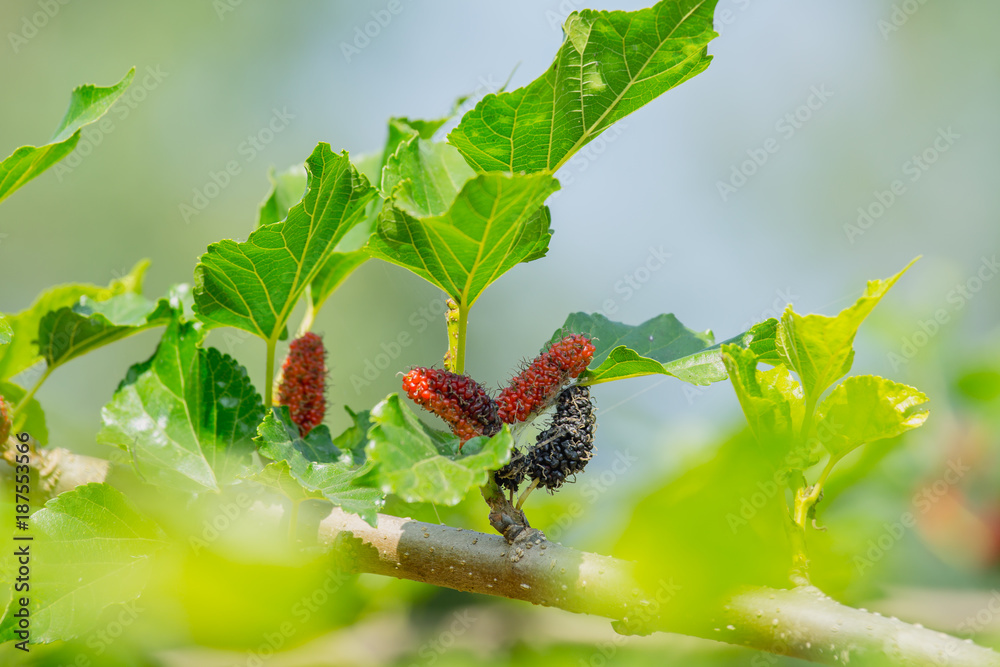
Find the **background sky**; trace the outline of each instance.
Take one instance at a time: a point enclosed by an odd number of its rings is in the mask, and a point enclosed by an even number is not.
[[[995,41],[1000,5],[989,1],[820,2],[721,0],[715,17],[721,36],[708,47],[715,58],[707,71],[633,114],[587,147],[557,174],[564,187],[550,202],[555,232],[547,258],[512,270],[485,293],[471,313],[468,371],[491,387],[504,383],[519,360],[532,357],[571,311],[597,311],[613,300],[612,319],[634,324],[670,311],[689,327],[727,338],[794,303],[798,311],[832,314],[854,301],[868,279],[890,277],[918,254],[923,256],[862,329],[854,373],[874,372],[930,390],[940,364],[996,340],[1000,286],[992,263],[1000,241],[996,156],[1000,137],[1000,50]],[[543,73],[561,43],[561,21],[579,2],[249,2],[68,2],[46,16],[43,2],[8,0],[0,6],[0,153],[47,141],[62,116],[72,87],[86,82],[109,86],[135,65],[136,82],[111,114],[112,132],[86,131],[76,155],[20,190],[0,208],[0,312],[18,312],[48,286],[72,280],[105,284],[148,256],[147,295],[154,298],[174,283],[191,281],[195,263],[207,244],[224,237],[246,239],[268,186],[267,171],[302,162],[319,140],[355,154],[381,149],[389,116],[438,117],[459,97],[522,86]],[[438,363],[444,350],[444,321],[435,317],[424,330],[422,310],[434,308],[441,294],[402,269],[372,260],[353,275],[326,305],[316,325],[330,348],[332,431],[347,425],[338,406],[364,409],[400,387],[396,371]],[[696,391],[672,379],[647,378],[597,387],[600,449],[633,448],[650,462],[630,472],[633,482],[664,474],[724,429],[741,423],[736,399],[727,383]],[[48,413],[53,444],[91,452],[102,407],[129,366],[151,354],[160,333],[150,332],[89,355],[59,370],[38,394]],[[213,333],[208,341],[244,362],[259,388],[263,385],[264,345],[232,331]],[[368,385],[352,380],[403,331],[416,340]],[[231,160],[240,170],[196,216],[181,213]],[[943,308],[949,320],[921,345],[913,344],[922,324]],[[984,279],[967,299],[953,294],[979,273]],[[659,269],[645,272],[651,253],[670,254]],[[593,7],[635,9],[645,3],[607,1]],[[859,207],[873,214],[859,225]],[[281,129],[264,142],[269,124]]]

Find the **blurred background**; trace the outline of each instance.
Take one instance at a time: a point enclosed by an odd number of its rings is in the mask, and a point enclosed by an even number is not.
[[[550,202],[555,232],[547,258],[518,267],[489,289],[471,312],[468,371],[486,385],[501,386],[519,360],[532,357],[571,311],[598,311],[630,325],[670,311],[689,327],[727,338],[794,303],[797,311],[832,315],[858,298],[868,279],[889,277],[917,255],[923,256],[862,326],[853,374],[874,373],[916,386],[931,396],[931,418],[923,429],[857,457],[850,474],[868,474],[861,485],[835,474],[818,519],[830,528],[816,558],[828,564],[822,583],[845,600],[953,632],[1000,597],[1000,320],[998,151],[1000,94],[1000,5],[992,2],[720,0],[709,70],[638,111],[586,147],[557,174],[563,188]],[[176,282],[190,282],[199,254],[220,237],[246,239],[268,187],[267,170],[301,163],[319,140],[356,154],[382,149],[389,116],[438,117],[457,99],[525,85],[547,69],[561,41],[561,21],[575,8],[638,9],[642,2],[516,1],[504,3],[319,2],[73,3],[6,0],[0,7],[4,41],[0,48],[0,155],[50,138],[76,84],[112,85],[135,65],[136,81],[111,113],[113,131],[86,130],[75,154],[18,192],[0,208],[0,312],[20,312],[46,287],[63,282],[107,283],[147,256],[146,296],[156,297]],[[748,664],[754,654],[678,637],[617,639],[606,622],[363,576],[336,617],[287,641],[295,650],[267,664],[324,664],[333,650],[344,664],[465,664],[471,654],[488,663],[605,664],[602,659],[657,664],[668,654],[688,664]],[[720,443],[737,437],[745,422],[728,383],[696,389],[671,379],[643,378],[594,388],[599,411],[598,457],[578,483],[551,497],[537,492],[529,503],[534,524],[580,549],[611,552],[639,502],[697,463],[711,460]],[[400,387],[396,371],[440,362],[445,346],[440,293],[403,269],[371,260],[336,291],[313,329],[326,336],[332,380],[328,423],[335,434],[349,423],[340,405],[364,410]],[[106,457],[94,440],[103,406],[130,365],[151,355],[160,334],[155,330],[90,354],[57,371],[40,392],[53,444]],[[172,625],[150,615],[140,627],[169,627],[156,642],[141,634],[101,651],[97,664],[133,655],[136,645],[150,662],[243,664],[263,629],[229,637],[198,633],[178,618],[205,601],[176,601]],[[232,330],[213,332],[207,342],[238,358],[262,387],[264,344]],[[398,507],[400,513],[485,529],[482,505],[472,497],[458,508]],[[919,521],[868,569],[851,562],[907,510]],[[184,213],[230,160],[241,170],[196,213]],[[386,372],[364,372],[405,331],[413,337]],[[933,486],[956,459],[972,465],[957,483]],[[1000,619],[993,611],[973,631],[997,637]],[[388,631],[399,642],[375,650],[370,639]],[[639,464],[612,469],[616,452],[628,452]],[[81,648],[70,646],[50,659],[69,663]],[[645,269],[653,255],[670,257],[655,271]],[[929,488],[934,502],[917,502]]]

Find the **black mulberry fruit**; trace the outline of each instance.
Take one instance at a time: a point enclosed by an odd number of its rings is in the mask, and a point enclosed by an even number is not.
[[[540,486],[553,490],[559,488],[569,476],[581,472],[592,457],[596,420],[588,386],[571,386],[560,393],[557,400],[555,413],[549,427],[538,435],[536,443],[527,456],[526,474]]]

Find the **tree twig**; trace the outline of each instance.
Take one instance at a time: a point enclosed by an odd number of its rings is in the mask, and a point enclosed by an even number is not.
[[[668,576],[652,590],[642,590],[633,577],[632,564],[610,557],[583,552],[546,541],[533,532],[529,539],[508,544],[503,537],[381,514],[375,529],[356,516],[336,508],[318,525],[318,541],[346,554],[352,569],[466,591],[515,599],[581,613],[594,614],[661,631],[678,632],[825,664],[944,665],[959,667],[1000,667],[1000,654],[968,641],[895,619],[841,605],[812,586],[789,589],[752,588],[732,596],[714,619],[704,619],[681,628],[668,626],[659,617],[659,607],[669,603],[675,583]]]

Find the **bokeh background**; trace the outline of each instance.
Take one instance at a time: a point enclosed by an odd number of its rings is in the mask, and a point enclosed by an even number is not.
[[[1000,441],[997,434],[1000,357],[1000,279],[995,259],[1000,245],[998,169],[1000,90],[999,4],[993,2],[720,0],[709,70],[633,114],[587,147],[558,173],[563,188],[550,202],[555,233],[547,258],[515,269],[488,290],[471,313],[468,370],[487,385],[503,384],[519,359],[533,356],[570,312],[603,310],[613,319],[633,324],[670,311],[689,327],[727,338],[794,303],[797,311],[833,314],[854,301],[868,279],[889,277],[917,255],[923,256],[862,327],[853,373],[875,373],[917,386],[932,397],[927,427],[872,454],[865,483],[844,490],[823,520],[841,527],[839,553],[849,555],[913,505],[910,498],[958,456],[975,463],[973,472],[948,489],[891,553],[862,577],[831,577],[845,596],[949,631],[985,605],[1000,584]],[[573,8],[636,9],[644,2],[519,1],[487,3],[401,1],[397,14],[387,14],[387,2],[68,2],[40,21],[43,2],[7,0],[0,7],[0,153],[47,141],[64,112],[70,89],[84,82],[110,86],[135,65],[136,83],[112,112],[113,132],[85,131],[76,155],[20,190],[0,208],[0,312],[18,312],[50,285],[71,281],[105,284],[146,256],[153,261],[144,290],[151,298],[186,280],[207,244],[224,237],[246,239],[268,187],[267,170],[301,163],[319,140],[358,154],[381,149],[389,116],[439,117],[460,97],[522,86],[544,72],[561,42],[561,22]],[[294,640],[298,651],[271,664],[316,664],[316,646],[346,646],[343,663],[463,664],[471,654],[497,661],[600,664],[595,636],[638,665],[671,654],[694,664],[748,664],[752,654],[670,637],[615,643],[607,623],[362,577],[357,622],[329,636],[315,630]],[[647,378],[598,386],[599,455],[587,473],[596,481],[532,500],[542,529],[582,501],[587,513],[558,528],[560,541],[585,549],[609,551],[640,499],[714,451],[743,427],[738,405],[728,383],[697,390],[670,379]],[[338,406],[366,409],[400,386],[396,371],[438,362],[444,350],[444,320],[420,314],[438,307],[442,295],[400,268],[371,260],[352,276],[327,303],[316,324],[331,352],[330,428],[336,433],[348,423]],[[53,376],[38,395],[47,412],[52,444],[106,456],[94,441],[101,410],[129,366],[153,353],[159,333],[149,332],[74,361]],[[208,342],[239,358],[262,387],[264,345],[230,333],[214,332]],[[241,169],[206,207],[185,219],[182,209],[233,159]],[[422,652],[467,604],[477,618],[449,648]],[[373,380],[364,370],[403,331],[416,340]],[[192,647],[211,639],[163,640],[155,659],[187,661]],[[368,655],[364,648],[378,632],[395,633],[401,649]],[[480,508],[470,501],[444,518],[483,526]],[[247,144],[279,114],[288,120],[266,145]],[[628,451],[640,461],[621,474],[611,471],[615,451]],[[197,654],[207,664],[228,664],[220,643]],[[660,269],[643,270],[653,252],[670,254]],[[358,38],[368,23],[389,15],[373,37]],[[942,309],[948,321],[935,328],[926,324]],[[893,180],[906,189],[886,203]],[[434,508],[403,508],[421,518]]]

